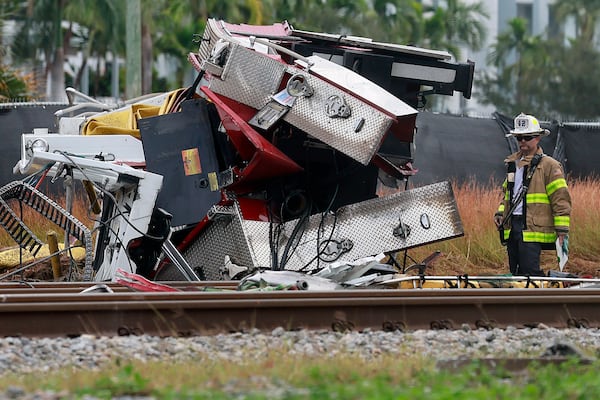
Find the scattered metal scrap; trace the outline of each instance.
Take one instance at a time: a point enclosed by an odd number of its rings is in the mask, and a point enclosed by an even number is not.
[[[367,288],[346,290],[235,290],[235,286],[223,284],[222,290],[212,290],[201,282],[181,282],[172,285],[178,290],[166,292],[133,292],[127,287],[111,282],[102,287],[92,285],[93,291],[82,291],[83,285],[40,286],[36,283],[29,285],[2,282],[0,286],[0,336],[31,337],[73,337],[84,334],[99,336],[133,335],[174,336],[206,335],[257,330],[268,332],[280,327],[291,330],[306,329],[331,330],[341,332],[351,331],[378,330],[393,332],[427,329],[500,329],[508,327],[598,328],[600,324],[598,309],[600,293],[597,289],[572,290],[563,288],[527,290],[502,289],[406,290],[381,290]],[[286,273],[289,271],[269,271],[275,273]]]
[[[1,188],[0,223],[23,250],[34,253],[43,244],[5,200],[11,196],[63,228],[67,239],[76,238],[85,249],[84,281],[118,281],[139,289],[170,290],[156,281],[241,279],[243,288],[281,286],[300,290],[311,288],[385,287],[424,278],[406,278],[407,266],[397,265],[392,254],[429,243],[460,237],[464,232],[450,183],[444,182],[408,190],[408,178],[418,172],[412,165],[411,147],[416,131],[416,115],[427,93],[450,95],[457,91],[470,98],[474,64],[451,63],[449,53],[341,36],[296,30],[287,23],[264,26],[235,25],[209,19],[198,50],[187,57],[199,73],[191,87],[131,100],[113,107],[95,101],[71,88],[67,90],[72,105],[56,113],[58,132],[36,131],[22,135],[21,157],[13,171],[27,177]],[[90,228],[36,188],[45,179],[82,182],[96,218]],[[393,195],[378,196],[381,181],[397,189]],[[73,184],[67,184],[66,199],[73,199]]]

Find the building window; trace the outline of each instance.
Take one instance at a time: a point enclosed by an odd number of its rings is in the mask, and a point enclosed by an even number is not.
[[[527,26],[528,34],[532,36],[532,32],[533,10],[533,5],[529,4],[517,3],[517,17],[521,18],[527,21]]]
[[[557,18],[556,7],[555,5],[549,5],[549,10],[548,14],[549,18],[548,25],[548,39],[562,40],[564,35],[563,30]]]

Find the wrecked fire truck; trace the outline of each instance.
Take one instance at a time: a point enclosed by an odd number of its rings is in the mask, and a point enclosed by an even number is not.
[[[112,107],[68,88],[69,106],[57,112],[57,132],[40,129],[22,135],[21,156],[13,171],[26,177],[0,188],[1,224],[23,250],[35,254],[44,244],[9,205],[11,198],[30,207],[65,231],[65,252],[74,245],[84,249],[81,281],[114,281],[119,273],[134,274],[154,281],[239,279],[257,270],[288,271],[313,274],[341,262],[350,262],[370,255],[387,254],[463,235],[462,225],[450,184],[446,181],[409,190],[406,181],[414,174],[412,148],[417,114],[428,94],[452,95],[456,92],[470,98],[474,63],[454,63],[446,52],[379,42],[365,38],[295,30],[287,21],[269,26],[237,25],[209,18],[197,50],[187,57],[199,74],[192,86],[170,92],[148,95]],[[95,222],[92,227],[76,218],[68,205],[73,196],[73,182],[80,182],[88,196]],[[38,188],[43,179],[64,179],[66,207]],[[390,195],[379,195],[380,184],[401,188]],[[388,272],[399,266],[390,263]]]

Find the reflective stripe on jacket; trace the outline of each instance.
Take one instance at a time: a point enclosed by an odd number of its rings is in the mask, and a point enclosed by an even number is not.
[[[523,241],[528,242],[555,243],[558,233],[568,233],[570,226],[571,200],[562,166],[558,161],[549,156],[543,156],[539,162],[530,182],[523,206],[523,214],[525,218],[525,228],[523,232]],[[509,186],[507,177],[503,183],[504,197],[496,213],[504,218],[510,207],[510,199],[512,194]],[[528,156],[524,160],[520,160],[520,153],[515,153],[504,159],[505,163],[517,163],[519,167],[529,166],[532,156]],[[510,222],[506,222],[503,234],[506,240],[510,234]],[[542,149],[538,148],[537,154],[542,154]]]

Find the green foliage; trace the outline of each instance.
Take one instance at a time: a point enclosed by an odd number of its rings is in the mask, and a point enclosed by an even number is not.
[[[558,19],[562,21],[571,16],[575,17],[575,26],[577,30],[577,37],[588,46],[592,48],[595,35],[595,31],[598,19],[600,18],[600,2],[597,0],[556,0],[554,6]]]
[[[600,100],[596,94],[600,88],[600,54],[594,44],[595,28],[600,15],[600,3],[596,0],[557,0],[553,7],[560,22],[571,16],[575,18],[577,32],[576,37],[569,40],[562,38],[546,39],[542,36],[532,36],[528,34],[528,28],[525,20],[518,18],[509,21],[509,29],[498,36],[488,60],[497,67],[497,71],[486,73],[479,82],[481,103],[494,105],[499,112],[509,115],[514,115],[526,110],[541,118],[552,120],[588,120],[600,118]]]
[[[445,7],[437,6],[432,6],[425,8],[425,13],[431,13],[432,16],[424,19],[426,39],[432,48],[448,50],[457,59],[461,58],[459,46],[464,45],[474,50],[481,49],[486,38],[487,34],[485,22],[489,17],[482,3],[477,3],[467,4],[459,0],[446,0]]]
[[[185,74],[191,67],[185,60],[187,52],[196,50],[197,44],[192,42],[193,35],[202,33],[207,18],[223,19],[233,23],[266,24],[287,20],[299,29],[369,37],[379,41],[420,46],[449,52],[459,59],[462,45],[474,50],[480,49],[487,35],[486,26],[487,15],[482,2],[466,2],[462,0],[446,0],[429,7],[416,0],[234,0],[230,1],[210,0],[199,2],[191,0],[142,0],[145,27],[151,32],[152,40],[146,46],[145,54],[165,54],[178,61],[178,71],[158,88],[174,89],[182,86]],[[499,35],[490,55],[490,60],[497,68],[497,72],[484,74],[476,84],[478,91],[475,95],[482,103],[494,105],[498,111],[510,115],[526,110],[548,119],[597,119],[600,115],[600,98],[595,95],[600,87],[600,58],[594,44],[595,30],[600,13],[600,3],[596,0],[558,0],[552,5],[560,22],[574,16],[577,36],[570,40],[553,41],[540,36],[529,36],[525,21],[516,19],[510,22],[508,31]],[[52,72],[51,64],[62,65],[60,46],[82,51],[85,66],[90,59],[106,60],[115,52],[122,57],[125,50],[125,2],[118,0],[43,0],[32,2],[5,0],[0,7],[0,16],[19,20],[19,29],[14,46],[10,49],[13,58],[28,65],[50,62],[45,67]],[[109,72],[92,74],[92,95],[106,94],[106,90],[111,87]],[[82,67],[70,81],[77,88],[81,81]],[[56,22],[61,18],[69,23],[61,26]]]
[[[104,376],[99,379],[92,388],[82,389],[79,394],[92,394],[104,398],[113,398],[114,396],[137,395],[148,394],[147,386],[150,380],[144,377],[138,372],[134,368],[130,363],[121,368],[115,376]]]
[[[201,2],[190,0],[142,0],[142,29],[150,32],[151,40],[144,43],[143,54],[151,54],[155,57],[160,53],[170,56],[174,60],[181,60],[170,89],[181,87],[185,71],[191,68],[185,60],[188,52],[196,50],[197,44],[192,42],[193,34],[202,34],[207,17],[221,19],[231,23],[270,24],[287,20],[298,29],[369,37],[375,40],[403,44],[409,44],[449,51],[458,56],[458,44],[477,49],[485,36],[482,21],[486,16],[480,3],[466,4],[459,0],[444,1],[432,14],[417,0],[388,0],[384,1],[352,0],[206,0]],[[30,65],[40,64],[51,70],[51,65],[62,65],[60,46],[67,50],[81,50],[84,64],[70,81],[76,88],[80,85],[83,68],[93,58],[104,60],[112,58],[112,52],[124,57],[126,16],[123,0],[42,0],[34,2],[21,2],[10,0],[11,17],[19,21],[19,31],[12,49],[16,60]],[[102,83],[98,80],[110,81],[107,73],[94,75],[90,95],[97,96],[96,88],[111,85]],[[70,22],[60,26],[59,19]]]
[[[300,379],[288,382],[266,377],[267,381],[272,381],[265,387],[249,388],[242,384],[236,385],[234,376],[223,386],[196,388],[198,384],[194,382],[182,382],[183,389],[177,390],[172,387],[150,390],[151,378],[145,378],[130,365],[126,365],[113,377],[102,376],[89,388],[75,390],[78,395],[89,395],[105,399],[128,395],[150,395],[163,399],[222,399],[233,398],[256,399],[282,398],[289,399],[362,399],[366,400],[393,399],[429,400],[456,399],[541,399],[554,400],[569,398],[596,398],[600,392],[600,382],[596,377],[597,364],[585,365],[574,359],[557,365],[550,364],[543,366],[533,362],[525,371],[510,372],[501,367],[491,368],[476,360],[465,367],[454,370],[424,369],[416,370],[404,380],[400,380],[390,371],[377,367],[375,361],[369,371],[355,369],[343,375],[336,373],[335,363],[330,363],[331,367],[297,364]]]
[[[542,119],[583,120],[597,119],[600,115],[600,100],[597,95],[600,85],[600,53],[583,42],[575,40],[566,45],[550,40],[546,41],[538,37],[524,36],[520,38],[512,37],[512,42],[505,36],[499,36],[493,57],[504,57],[504,61],[498,60],[498,72],[494,74],[489,73],[481,79],[482,103],[494,105],[498,111],[507,115],[515,115],[526,110]],[[511,59],[510,52],[512,48],[515,52]],[[585,60],[585,62],[574,62],[574,60]],[[568,95],[577,92],[576,96]],[[513,63],[505,61],[513,59]]]
[[[147,397],[161,399],[320,399],[404,399],[408,400],[455,399],[518,399],[531,400],[588,399],[597,398],[600,393],[600,381],[596,377],[600,361],[585,364],[574,358],[558,364],[550,363],[543,365],[533,362],[524,370],[507,370],[497,361],[494,368],[482,360],[475,360],[463,367],[447,369],[434,365],[434,359],[428,356],[430,363],[423,363],[424,353],[405,356],[384,354],[369,360],[346,354],[334,356],[326,353],[317,357],[291,357],[286,352],[270,360],[270,368],[264,368],[263,362],[251,354],[247,355],[248,359],[237,362],[197,360],[183,363],[139,362],[121,365],[119,361],[98,371],[63,369],[42,374],[35,372],[16,375],[6,374],[0,386],[4,391],[7,387],[22,386],[26,392],[43,388],[62,393],[60,398],[97,398],[102,399]]]
[[[21,101],[25,101],[29,99],[30,93],[26,81],[18,76],[16,72],[6,67],[0,66],[0,101],[8,101],[18,99]]]
[[[600,100],[597,95],[600,90],[600,52],[588,46],[585,42],[580,40],[571,42],[569,47],[565,48],[555,47],[551,55],[555,61],[555,65],[549,65],[545,68],[548,72],[548,92],[546,97],[550,99],[551,106],[548,111],[560,116],[564,119],[579,120],[597,119],[600,115]],[[574,60],[586,60],[583,62],[574,62]],[[577,94],[572,96],[568,94]]]

